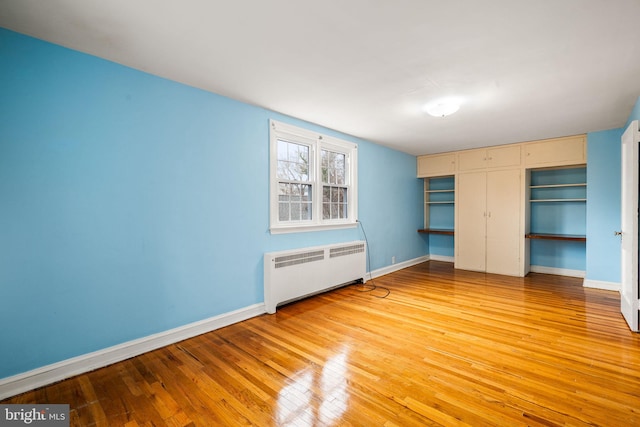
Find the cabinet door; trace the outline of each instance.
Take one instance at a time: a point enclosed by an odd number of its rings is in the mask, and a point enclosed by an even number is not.
[[[491,168],[515,166],[519,166],[521,162],[521,145],[513,145],[511,146],[507,146],[491,148],[487,148],[487,167]]]
[[[458,153],[458,171],[468,171],[480,169],[484,169],[486,166],[487,149],[479,149],[477,150],[470,150],[462,151]]]
[[[487,191],[486,258],[486,271],[492,273],[516,276],[520,275],[520,246],[522,239],[520,228],[521,206],[521,170],[509,170],[488,172],[486,185]]]
[[[503,146],[483,149],[469,150],[462,151],[458,153],[458,171],[470,171],[475,170],[508,167],[515,167],[521,165],[521,144],[516,145]]]
[[[525,152],[524,161],[526,167],[539,166],[559,166],[586,163],[586,139],[583,135],[574,137],[560,138],[528,143],[525,144]]]
[[[486,265],[485,261],[486,217],[486,172],[458,173],[456,181],[456,191],[455,258],[455,268],[479,271],[485,271]]]
[[[417,178],[447,175],[451,175],[455,170],[455,154],[452,153],[448,154],[433,155],[419,156],[417,159]]]

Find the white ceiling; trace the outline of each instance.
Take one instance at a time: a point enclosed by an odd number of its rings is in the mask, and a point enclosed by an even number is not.
[[[640,92],[640,0],[226,0],[0,0],[0,26],[147,72],[322,125],[412,154],[423,154],[562,136],[623,126]],[[421,111],[424,104],[449,94],[466,98],[459,112],[446,118],[434,118]]]

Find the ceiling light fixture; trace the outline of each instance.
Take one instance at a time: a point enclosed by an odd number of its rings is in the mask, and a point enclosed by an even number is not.
[[[437,117],[445,117],[450,115],[458,111],[460,107],[461,101],[456,98],[447,98],[435,101],[424,106],[423,110],[432,116]]]

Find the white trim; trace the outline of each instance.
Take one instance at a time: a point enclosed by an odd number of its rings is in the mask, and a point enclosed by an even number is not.
[[[530,272],[548,274],[565,276],[583,278],[585,277],[585,271],[551,267],[544,266],[530,265]]]
[[[585,279],[583,282],[583,287],[589,288],[600,289],[605,290],[616,291],[620,292],[621,288],[621,283],[617,282],[600,281],[589,279]]]
[[[77,375],[85,373],[144,353],[251,318],[266,313],[264,303],[259,303],[240,309],[162,332],[68,359],[9,377],[0,379],[0,400]]]
[[[452,256],[437,255],[431,254],[433,255],[429,255],[429,259],[435,261],[440,261],[445,262],[454,263],[454,257]]]
[[[354,228],[358,226],[357,222],[352,223],[339,223],[333,224],[329,223],[325,225],[305,225],[279,226],[276,228],[270,228],[270,234],[281,234],[301,232],[307,232],[325,230],[339,229]]]
[[[375,278],[395,272],[424,262],[429,261],[429,255],[398,263],[391,265],[375,270],[368,272],[367,277],[370,278]]]

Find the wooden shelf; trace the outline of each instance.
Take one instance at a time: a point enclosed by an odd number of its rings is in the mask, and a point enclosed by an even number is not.
[[[539,185],[531,185],[530,188],[550,188],[571,187],[586,187],[587,183],[574,183],[572,184],[559,184]]]
[[[567,241],[571,241],[586,242],[586,235],[566,235],[558,234],[536,233],[529,233],[525,235],[525,238],[533,239],[556,240]]]
[[[456,191],[453,189],[445,189],[441,190],[425,190],[425,193],[453,193]]]
[[[454,230],[436,229],[418,229],[420,230],[416,230],[420,233],[433,234],[450,235],[454,236]]]
[[[532,199],[529,201],[533,203],[542,202],[586,202],[586,198],[563,198],[565,199],[559,198],[561,199]]]
[[[425,202],[425,204],[453,204],[456,202],[452,201],[428,201],[430,202]]]

